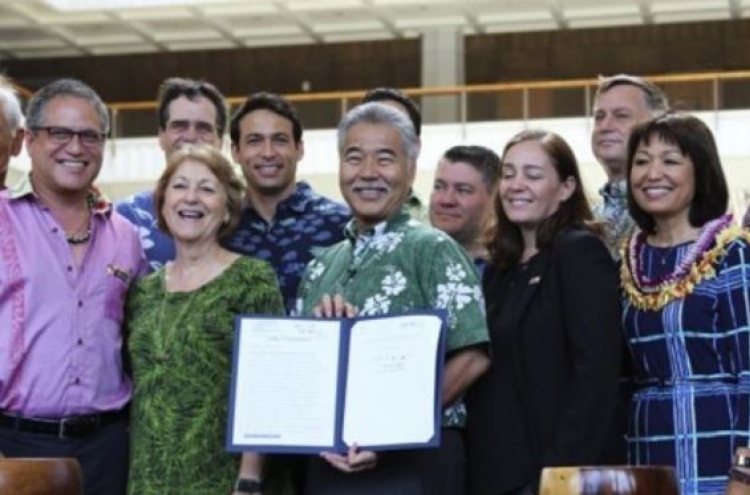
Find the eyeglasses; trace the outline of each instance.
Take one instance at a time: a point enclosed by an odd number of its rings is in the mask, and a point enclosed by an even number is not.
[[[96,147],[101,145],[106,138],[106,134],[89,129],[78,131],[65,127],[55,126],[39,126],[30,128],[34,132],[45,131],[52,141],[60,145],[68,144],[72,140],[74,136],[78,136],[80,143],[85,146],[90,147]]]

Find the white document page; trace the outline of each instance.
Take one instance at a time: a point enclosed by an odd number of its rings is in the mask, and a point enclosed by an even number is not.
[[[233,443],[237,445],[311,446],[334,445],[337,373],[340,339],[340,322],[327,320],[263,319],[244,319],[241,325],[236,382]]]
[[[379,446],[427,442],[435,434],[434,427],[437,353],[442,322],[439,317],[432,315],[406,315],[382,320],[374,319],[357,322],[352,329],[344,416],[343,439],[347,445]]]

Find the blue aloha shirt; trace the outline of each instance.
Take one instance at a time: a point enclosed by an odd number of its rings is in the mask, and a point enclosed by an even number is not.
[[[148,262],[149,273],[156,271],[170,261],[175,258],[175,249],[173,239],[158,228],[157,219],[154,208],[154,195],[152,191],[144,191],[116,203],[115,209],[135,226],[140,236],[142,246]]]
[[[385,315],[423,309],[447,309],[447,353],[478,345],[483,346],[489,341],[484,301],[476,268],[464,249],[445,233],[412,219],[406,207],[394,217],[365,232],[357,233],[353,221],[346,227],[347,239],[322,251],[309,265],[302,279],[296,313],[309,316],[324,294],[340,294],[359,309],[359,315]],[[464,427],[466,419],[466,409],[461,400],[444,411],[442,421],[443,427]]]
[[[244,208],[237,231],[225,242],[225,246],[232,251],[266,260],[274,267],[288,313],[294,308],[299,281],[307,265],[313,258],[319,249],[338,243],[344,238],[344,228],[352,215],[346,206],[315,193],[307,182],[298,182],[295,192],[290,197],[279,203],[273,221],[269,224],[249,205]]]
[[[604,201],[595,207],[593,212],[596,219],[604,222],[605,226],[605,233],[604,240],[610,252],[615,260],[619,260],[621,248],[626,240],[634,230],[635,224],[629,213],[627,203],[627,182],[624,180],[615,182],[609,182],[602,187],[599,192]]]

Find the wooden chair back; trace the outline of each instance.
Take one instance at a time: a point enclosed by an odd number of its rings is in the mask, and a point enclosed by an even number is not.
[[[602,466],[600,467],[567,467],[545,468],[542,473],[540,484],[540,495],[680,495],[675,473],[673,467],[661,466]]]
[[[27,495],[81,495],[83,491],[83,481],[80,466],[76,459],[66,458],[0,458],[0,494]]]

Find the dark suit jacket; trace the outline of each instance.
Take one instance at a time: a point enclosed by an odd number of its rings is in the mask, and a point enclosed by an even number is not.
[[[528,284],[511,288],[509,273],[499,273],[492,264],[488,265],[483,280],[493,359],[492,367],[467,394],[468,419],[467,436],[470,494],[475,495],[496,495],[527,484],[537,479],[541,466],[602,464],[612,434],[621,357],[620,308],[617,269],[603,242],[589,231],[573,230],[562,235],[551,249],[543,249],[529,266]],[[499,314],[502,300],[512,291],[516,304]]]

